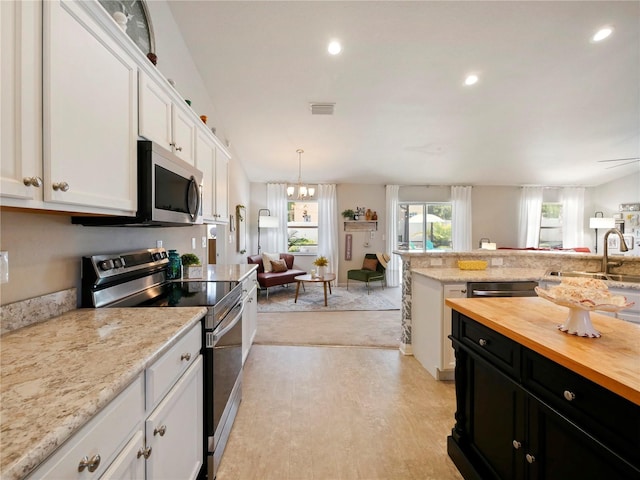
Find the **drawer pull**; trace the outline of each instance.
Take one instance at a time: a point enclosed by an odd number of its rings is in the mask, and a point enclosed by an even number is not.
[[[570,391],[566,390],[563,392],[564,398],[568,401],[573,401],[575,398],[576,397],[574,393]]]
[[[42,179],[37,176],[33,176],[35,177],[27,177],[23,178],[23,182],[25,186],[41,187],[43,183]]]
[[[512,444],[515,450],[520,449],[522,445],[521,442],[517,441],[518,440],[513,440]]]
[[[189,361],[191,358],[191,354],[189,353],[185,353],[181,355],[180,359],[183,360]]]
[[[534,456],[530,454],[526,454],[525,457],[527,461],[529,464],[533,464],[535,462],[535,458]]]
[[[53,190],[58,191],[67,192],[70,188],[70,187],[68,183],[63,181],[64,182],[53,183],[52,186]]]
[[[143,457],[146,459],[148,459],[151,454],[152,450],[152,448],[150,447],[142,447],[137,453],[137,458]]]
[[[485,346],[489,343],[488,342],[486,339],[481,338],[478,342],[480,346],[484,347]]]
[[[78,472],[82,472],[86,467],[89,472],[94,472],[99,466],[101,459],[100,455],[96,454],[90,460],[87,455],[82,458],[78,466]]]
[[[161,425],[160,427],[156,427],[154,430],[153,434],[154,436],[158,434],[162,437],[163,436],[165,435],[166,431],[166,425]]]

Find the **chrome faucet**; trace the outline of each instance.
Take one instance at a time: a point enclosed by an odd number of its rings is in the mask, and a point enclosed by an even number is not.
[[[607,231],[604,236],[603,245],[603,254],[601,271],[605,274],[611,273],[609,271],[610,267],[617,267],[623,264],[620,262],[613,262],[609,261],[608,256],[608,239],[609,235],[613,233],[619,236],[620,242],[620,251],[624,252],[628,251],[623,235],[618,229],[614,228]]]

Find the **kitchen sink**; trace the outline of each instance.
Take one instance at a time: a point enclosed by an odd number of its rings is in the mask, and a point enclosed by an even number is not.
[[[614,281],[636,283],[640,283],[640,275],[622,274],[615,274],[611,273],[607,274],[600,272],[567,271],[548,271],[545,275],[561,277],[583,277]]]

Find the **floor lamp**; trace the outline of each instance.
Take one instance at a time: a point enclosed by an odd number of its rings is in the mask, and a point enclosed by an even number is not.
[[[615,227],[615,221],[613,217],[608,218],[604,217],[603,211],[598,211],[594,213],[594,217],[590,217],[589,226],[590,228],[595,229],[595,253],[597,253],[598,235],[598,229],[610,229]]]
[[[261,249],[260,238],[261,228],[279,228],[279,222],[277,217],[271,216],[269,209],[259,209],[258,216],[258,254],[260,254]],[[267,212],[263,216],[263,212]]]

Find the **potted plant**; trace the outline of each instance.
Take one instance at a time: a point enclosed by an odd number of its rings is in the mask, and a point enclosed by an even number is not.
[[[181,256],[181,260],[183,268],[183,277],[188,279],[191,278],[202,278],[202,268],[200,260],[198,256],[192,253],[186,253]]]
[[[314,260],[313,264],[318,267],[318,276],[322,278],[329,263],[328,260],[325,256],[319,256]]]
[[[342,212],[342,216],[346,219],[353,219],[353,218],[355,214],[354,210],[350,209],[347,209]]]

